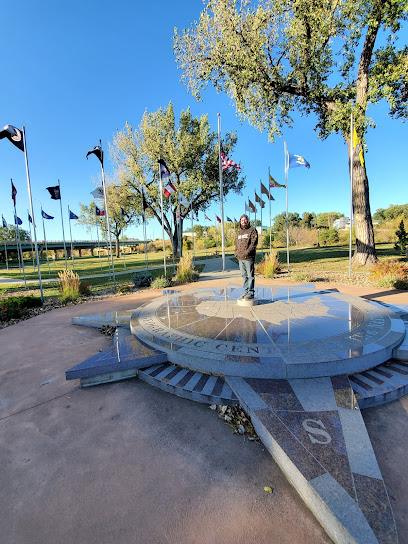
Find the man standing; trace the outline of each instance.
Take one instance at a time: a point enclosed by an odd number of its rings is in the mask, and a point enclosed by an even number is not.
[[[255,280],[254,269],[256,249],[258,242],[258,234],[256,229],[250,225],[248,216],[244,214],[240,218],[240,229],[237,233],[236,238],[235,255],[239,262],[239,266],[243,281],[243,287],[245,292],[241,299],[246,300],[254,300],[254,288]]]

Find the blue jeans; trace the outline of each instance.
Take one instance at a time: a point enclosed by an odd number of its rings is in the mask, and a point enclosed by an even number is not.
[[[239,266],[241,275],[243,279],[243,286],[245,293],[254,296],[254,286],[255,282],[254,267],[254,261],[239,260]]]

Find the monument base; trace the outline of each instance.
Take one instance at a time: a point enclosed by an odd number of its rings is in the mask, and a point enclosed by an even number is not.
[[[251,306],[258,305],[259,302],[256,298],[248,300],[244,299],[237,299],[237,304],[240,306]]]

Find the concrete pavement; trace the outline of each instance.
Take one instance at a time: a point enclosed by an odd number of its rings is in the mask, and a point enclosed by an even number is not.
[[[262,446],[232,434],[232,430],[207,407],[169,395],[135,379],[81,390],[76,382],[65,382],[64,371],[110,345],[111,341],[95,329],[71,325],[71,317],[136,307],[162,293],[146,291],[54,310],[0,331],[0,532],[2,544],[70,543],[211,544],[322,543],[331,541]],[[401,544],[408,544],[408,480],[406,469],[408,461],[407,396],[390,404],[366,410],[363,414],[392,502]],[[408,294],[403,292],[336,286],[340,291],[397,304],[408,304]],[[236,272],[223,273],[214,264],[212,270],[206,267],[199,286],[241,282]],[[273,493],[265,493],[264,486],[273,487]],[[272,284],[269,280],[260,280],[258,284]]]

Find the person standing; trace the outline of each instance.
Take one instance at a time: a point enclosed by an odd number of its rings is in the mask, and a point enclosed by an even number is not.
[[[237,232],[236,237],[235,256],[238,260],[241,274],[243,281],[244,294],[240,298],[244,300],[253,300],[255,291],[255,274],[254,274],[256,250],[258,242],[258,234],[256,228],[250,225],[249,217],[244,213],[240,218],[240,228]]]

